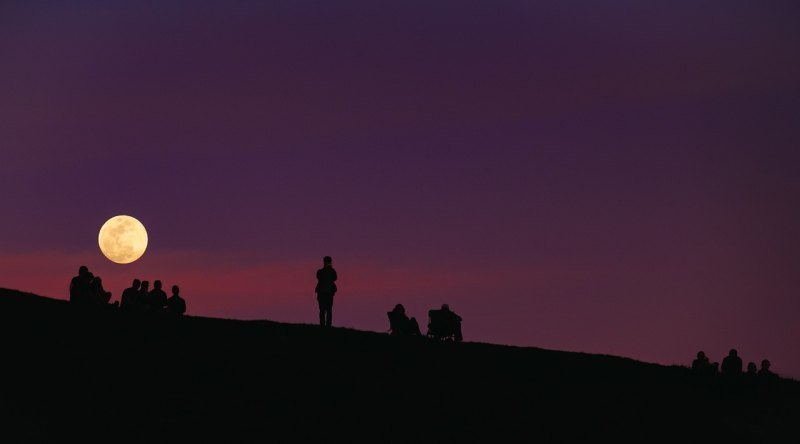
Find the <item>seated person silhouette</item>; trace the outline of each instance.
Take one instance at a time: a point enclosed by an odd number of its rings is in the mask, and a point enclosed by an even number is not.
[[[710,363],[708,358],[703,351],[698,351],[696,358],[692,363],[692,369],[700,373],[704,373],[710,367]]]
[[[742,361],[740,357],[738,357],[738,353],[736,349],[731,349],[728,356],[726,356],[723,360],[721,368],[722,374],[727,377],[734,377],[738,376],[742,374]]]
[[[91,281],[90,296],[90,302],[94,305],[101,305],[99,306],[109,305],[112,294],[104,289],[102,283],[102,279],[98,276],[94,276]],[[117,303],[112,305],[118,305]]]
[[[80,266],[79,268],[78,275],[72,278],[69,289],[69,300],[74,303],[81,304],[89,303],[91,292],[91,282],[92,278],[86,266]]]
[[[710,363],[708,358],[703,351],[699,351],[696,356],[692,363],[692,370],[698,375],[706,376],[716,374],[717,372],[718,363]]]
[[[149,287],[150,285],[148,280],[142,280],[136,299],[136,305],[139,309],[139,311],[144,312],[149,311]]]
[[[172,295],[167,299],[166,306],[166,311],[168,315],[175,316],[181,316],[185,313],[186,309],[185,301],[179,294],[179,288],[177,285],[173,285],[172,290]]]
[[[770,370],[770,360],[764,359],[761,363],[761,367],[758,372],[758,377],[766,380],[773,379],[777,378],[777,374]]]
[[[120,308],[125,311],[130,312],[135,312],[140,310],[138,294],[140,289],[141,283],[139,279],[134,279],[132,283],[131,287],[124,290],[121,296],[121,301]]]
[[[167,297],[166,293],[162,290],[162,282],[159,280],[155,280],[153,284],[154,287],[152,291],[149,292],[147,302],[149,306],[150,311],[157,313],[162,312],[167,303]]]
[[[438,339],[450,339],[456,341],[460,341],[463,339],[461,329],[461,324],[462,318],[455,313],[451,311],[448,304],[443,304],[440,310],[429,310],[428,336]]]
[[[406,314],[404,306],[401,304],[397,304],[392,311],[387,312],[390,324],[390,331],[392,335],[403,336],[421,336],[421,332],[418,323],[414,317],[409,318]]]

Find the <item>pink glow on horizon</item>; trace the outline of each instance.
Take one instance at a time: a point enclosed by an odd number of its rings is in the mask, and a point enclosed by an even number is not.
[[[425,326],[427,310],[448,302],[464,318],[466,340],[588,352],[615,354],[666,364],[686,365],[695,349],[703,349],[711,356],[721,356],[734,345],[747,361],[788,352],[781,343],[754,342],[746,330],[729,325],[729,320],[713,316],[719,301],[709,295],[720,294],[734,295],[750,291],[739,284],[710,276],[700,267],[687,269],[684,264],[642,264],[637,270],[624,265],[586,263],[494,268],[465,264],[403,264],[388,268],[372,263],[352,264],[333,258],[340,275],[340,290],[334,306],[334,325],[374,331],[386,331],[385,313],[398,301]],[[178,283],[192,315],[246,319],[267,319],[285,322],[315,323],[317,310],[313,290],[317,261],[275,262],[255,262],[251,265],[226,264],[226,255],[205,255],[195,252],[163,252],[126,266],[113,264],[96,253],[43,253],[0,256],[0,280],[4,286],[66,300],[69,280],[76,273],[77,264],[85,264],[101,278],[115,301],[134,277],[151,280],[161,279],[166,288]],[[676,307],[670,302],[675,294],[696,299],[694,308]],[[525,312],[508,312],[508,303],[529,307]],[[758,306],[742,307],[756,318],[760,316]],[[775,331],[787,337],[798,334],[795,330]],[[794,369],[784,369],[784,374],[794,375]],[[640,313],[631,318],[628,313]]]

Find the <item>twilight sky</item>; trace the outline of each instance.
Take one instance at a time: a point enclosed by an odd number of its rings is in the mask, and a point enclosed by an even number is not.
[[[0,7],[0,285],[64,299],[78,265],[88,265],[117,297],[133,277],[179,284],[192,315],[315,323],[314,272],[330,254],[340,277],[333,324],[383,332],[389,327],[385,312],[400,301],[425,326],[427,310],[447,303],[464,318],[464,339],[625,356],[665,364],[688,364],[700,348],[717,362],[734,346],[746,362],[769,358],[778,373],[800,378],[800,17],[797,1],[456,1],[95,1],[63,2],[4,1]],[[131,214],[147,226],[151,243],[143,258],[129,266],[111,263],[98,251],[97,232],[108,217]]]

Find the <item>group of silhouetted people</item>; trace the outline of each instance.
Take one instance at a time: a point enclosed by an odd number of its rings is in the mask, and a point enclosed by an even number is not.
[[[337,292],[336,281],[339,277],[333,266],[333,258],[326,256],[322,258],[322,268],[317,270],[317,284],[314,288],[319,306],[319,326],[330,327],[333,320],[333,299]],[[438,339],[449,339],[455,341],[460,341],[464,338],[461,334],[461,317],[453,312],[447,304],[443,304],[439,310],[428,310],[428,331],[427,336]],[[398,336],[423,336],[415,317],[408,317],[404,304],[397,304],[392,311],[388,312],[390,334]]]
[[[338,289],[336,283],[338,275],[332,264],[332,258],[328,256],[323,256],[323,267],[316,271],[317,283],[315,287],[319,309],[319,324],[324,327],[330,327],[332,323],[332,310],[334,297]],[[445,340],[462,341],[461,317],[452,311],[447,304],[443,304],[440,309],[429,310],[428,337]],[[387,312],[390,324],[390,334],[400,336],[422,336],[419,325],[416,319],[407,315],[403,304],[397,304],[392,311]]]
[[[134,279],[131,286],[123,291],[121,298],[120,309],[126,312],[133,313],[161,313],[174,316],[182,316],[186,311],[186,305],[185,301],[179,294],[180,290],[177,285],[172,285],[172,296],[168,297],[162,288],[162,282],[156,279],[153,284],[153,289],[149,291],[149,281],[141,281],[138,279]]]
[[[69,289],[69,300],[74,303],[84,305],[97,305],[101,306],[110,304],[111,294],[103,288],[102,279],[90,272],[86,266],[80,266],[78,275],[72,278]]]
[[[92,274],[86,266],[81,266],[78,273],[70,283],[70,301],[77,304],[119,307],[121,311],[134,314],[161,314],[180,316],[186,313],[186,302],[180,295],[180,288],[176,285],[172,286],[172,296],[167,297],[160,280],[154,280],[152,291],[148,280],[133,279],[131,287],[124,290],[119,301],[111,302],[112,293],[104,289],[101,278]],[[337,291],[336,283],[338,276],[332,265],[332,258],[326,255],[323,259],[323,267],[316,271],[317,282],[315,290],[319,307],[319,324],[329,328],[332,324],[332,310],[334,297]],[[429,310],[428,337],[444,340],[462,341],[461,317],[451,310],[448,304],[443,304],[440,309]],[[388,314],[391,334],[401,336],[423,336],[416,318],[407,316],[403,304],[398,304]]]
[[[723,360],[721,365],[717,362],[712,363],[703,351],[699,351],[692,363],[692,370],[697,374],[706,377],[711,377],[718,375],[730,379],[738,378],[744,375],[752,378],[769,379],[777,378],[777,374],[770,369],[770,361],[766,359],[762,359],[760,370],[754,362],[749,362],[746,368],[746,372],[743,372],[743,362],[736,349],[731,349],[728,355]]]
[[[461,324],[462,318],[450,309],[448,304],[443,304],[440,309],[429,310],[429,319],[427,336],[437,339],[459,341],[463,339],[461,328]],[[405,311],[405,307],[401,304],[397,304],[392,311],[387,312],[390,325],[390,334],[398,336],[421,336],[420,328],[416,318],[408,316]]]
[[[142,281],[134,279],[131,287],[123,291],[120,301],[111,302],[112,293],[104,289],[101,278],[92,274],[86,266],[81,266],[77,276],[72,278],[69,290],[70,302],[82,305],[107,306],[116,307],[125,312],[140,314],[148,313],[180,316],[186,313],[186,302],[180,295],[180,289],[176,284],[172,288],[172,296],[168,297],[162,288],[162,283],[159,279],[154,281],[152,290],[149,289],[149,281]]]

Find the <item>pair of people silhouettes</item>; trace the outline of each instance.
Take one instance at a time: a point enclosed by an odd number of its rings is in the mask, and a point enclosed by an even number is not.
[[[141,281],[138,279],[133,279],[132,286],[123,291],[120,307],[124,311],[134,313],[164,313],[170,315],[179,316],[184,314],[186,310],[186,305],[185,300],[179,295],[180,289],[176,284],[172,288],[172,296],[168,298],[166,294],[162,289],[162,282],[159,280],[154,281],[154,287],[152,291],[149,290],[149,281]]]
[[[105,306],[110,305],[118,305],[116,304],[109,304],[112,294],[103,288],[102,279],[90,272],[86,266],[79,266],[78,275],[72,278],[69,289],[69,301],[77,304]]]
[[[451,339],[455,341],[460,341],[463,339],[461,327],[462,318],[451,310],[448,304],[443,304],[439,310],[429,310],[429,320],[427,336],[439,339]],[[420,336],[421,334],[417,320],[413,317],[409,318],[402,304],[397,304],[392,311],[387,312],[390,325],[390,334],[400,336]]]
[[[761,366],[760,370],[754,362],[748,362],[747,368],[746,375],[750,378],[756,377],[765,379],[769,379],[777,377],[777,374],[776,374],[770,370],[771,364],[769,360],[763,359],[761,362]]]
[[[462,318],[450,309],[448,304],[443,304],[439,310],[430,310],[427,336],[439,339],[451,339],[455,341],[459,341],[463,340],[461,325]],[[409,318],[405,311],[405,307],[401,304],[397,304],[392,311],[387,312],[390,324],[390,334],[402,336],[420,336],[421,334],[417,320],[413,317]]]

